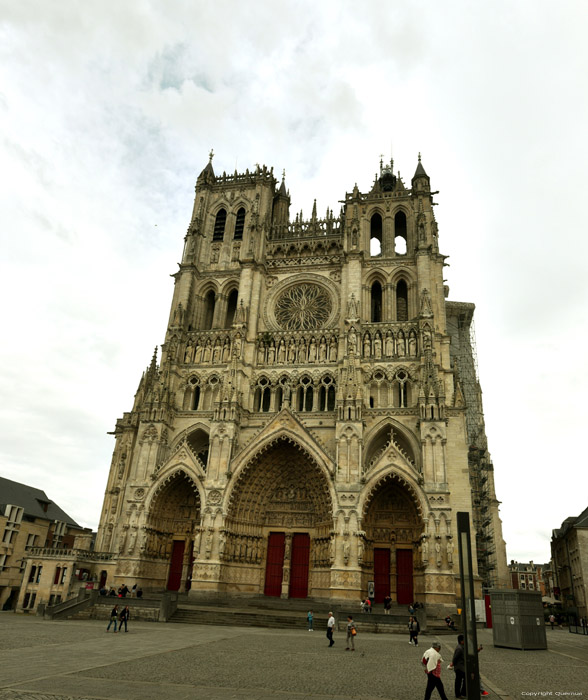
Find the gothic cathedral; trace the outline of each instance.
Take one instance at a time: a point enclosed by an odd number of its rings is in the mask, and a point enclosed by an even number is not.
[[[116,422],[114,451],[95,549],[115,554],[108,579],[137,581],[146,589],[190,591],[190,596],[243,595],[359,600],[372,590],[378,603],[387,595],[402,604],[418,600],[437,610],[454,609],[459,583],[455,529],[456,511],[469,511],[478,587],[507,585],[506,556],[486,439],[471,329],[474,304],[448,301],[429,178],[420,160],[409,187],[383,162],[370,191],[346,193],[339,215],[333,213],[290,216],[290,193],[265,166],[241,173],[215,175],[211,159],[197,179],[194,207],[178,272],[160,363],[156,354],[141,378],[132,409]]]

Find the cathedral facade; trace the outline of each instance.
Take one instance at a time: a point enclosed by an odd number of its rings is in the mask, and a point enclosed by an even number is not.
[[[448,302],[443,279],[444,256],[440,253],[430,180],[420,160],[409,187],[383,162],[370,191],[346,193],[340,213],[318,217],[315,204],[310,219],[290,215],[290,197],[285,185],[265,166],[241,173],[215,175],[211,159],[197,179],[194,206],[178,271],[159,365],[156,354],[143,375],[131,411],[116,422],[116,441],[95,549],[112,554],[109,581],[138,581],[144,588],[190,591],[190,595],[256,595],[358,600],[372,590],[377,603],[389,594],[400,604],[418,600],[441,609],[454,608],[460,580],[455,536],[457,511],[470,512],[479,586],[507,584],[506,556],[485,435],[470,330],[474,304]]]

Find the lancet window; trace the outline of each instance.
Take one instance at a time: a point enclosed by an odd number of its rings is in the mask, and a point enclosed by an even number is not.
[[[230,328],[233,323],[237,307],[238,297],[238,291],[235,289],[230,292],[227,303],[227,309],[225,323],[225,328]]]
[[[375,213],[371,218],[370,223],[370,256],[375,257],[382,255],[382,218],[379,213]]]
[[[216,296],[214,291],[210,290],[206,295],[204,302],[204,309],[202,329],[205,330],[210,330],[213,324],[214,314],[216,302]]]
[[[405,213],[402,210],[396,213],[394,220],[394,237],[395,253],[398,255],[406,255],[408,246],[407,231],[407,221]]]
[[[408,321],[408,287],[405,280],[400,280],[396,286],[396,321]]]
[[[243,236],[245,220],[245,215],[246,213],[244,208],[240,208],[237,213],[234,234],[234,240],[242,240]]]
[[[378,323],[382,321],[382,302],[383,296],[381,283],[375,280],[371,287],[371,322]]]
[[[227,214],[226,210],[223,208],[218,211],[216,216],[215,221],[213,233],[213,241],[223,241],[224,236]]]

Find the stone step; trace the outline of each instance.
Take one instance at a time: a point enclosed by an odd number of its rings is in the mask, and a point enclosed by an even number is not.
[[[306,616],[295,611],[231,610],[223,610],[181,605],[168,621],[173,623],[242,626],[249,626],[273,628],[307,629]],[[406,622],[403,616],[365,614],[354,617],[357,627],[363,631],[397,633],[406,633]],[[327,624],[327,615],[314,615],[314,630],[326,630]],[[347,612],[337,612],[336,617],[338,629],[344,630],[346,624]]]

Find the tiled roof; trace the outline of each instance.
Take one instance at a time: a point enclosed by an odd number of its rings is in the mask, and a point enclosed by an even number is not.
[[[51,521],[58,520],[76,527],[82,527],[77,523],[55,503],[48,498],[44,491],[4,478],[0,477],[0,510],[3,514],[7,504],[15,505],[24,508],[24,515]]]

